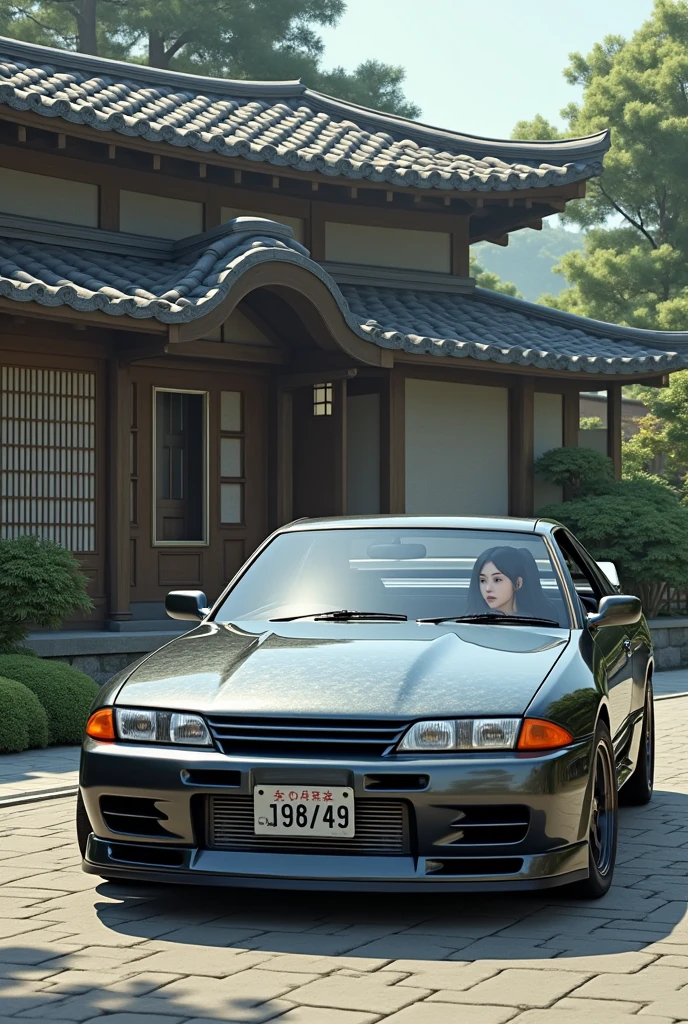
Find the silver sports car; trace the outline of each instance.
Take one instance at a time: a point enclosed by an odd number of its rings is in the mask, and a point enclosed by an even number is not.
[[[299,521],[275,532],[251,557],[210,610],[202,592],[172,592],[165,603],[171,617],[190,621],[190,631],[126,669],[102,688],[87,726],[82,756],[77,821],[84,870],[108,878],[284,888],[368,889],[373,891],[527,889],[575,883],[574,892],[601,897],[610,886],[615,863],[618,800],[644,805],[652,796],[654,753],[651,637],[637,597],[620,595],[613,565],[598,565],[562,525],[543,520],[385,516]]]

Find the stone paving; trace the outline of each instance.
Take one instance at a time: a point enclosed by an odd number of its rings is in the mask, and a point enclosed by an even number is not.
[[[579,902],[563,891],[541,895],[373,896],[288,894],[106,883],[81,872],[73,828],[73,798],[0,810],[0,1024],[21,1020],[84,1022],[103,1018],[103,1024],[248,1024],[276,1020],[281,1024],[483,1024],[674,1024],[688,1019],[688,697],[657,702],[660,743],[657,792],[650,807],[622,811],[619,857],[614,887],[602,901]]]

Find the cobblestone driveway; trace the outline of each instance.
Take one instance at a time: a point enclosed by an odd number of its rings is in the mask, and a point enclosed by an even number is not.
[[[598,1024],[667,1024],[688,1019],[688,697],[657,703],[660,746],[657,793],[649,808],[623,811],[616,884],[603,901],[583,903],[560,896],[455,896],[363,897],[170,889],[102,883],[80,871],[72,823],[73,798],[0,811],[0,1024],[21,1019],[82,1022],[104,1017],[103,1024],[201,1024],[279,1020],[279,1024],[483,1024]]]

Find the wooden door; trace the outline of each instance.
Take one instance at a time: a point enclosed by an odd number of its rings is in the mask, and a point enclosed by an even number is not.
[[[136,367],[132,369],[135,430],[132,434],[132,465],[137,469],[133,482],[137,500],[132,502],[132,616],[162,618],[164,597],[171,589],[201,589],[212,603],[235,572],[267,533],[267,376],[259,372],[229,373],[223,370]]]

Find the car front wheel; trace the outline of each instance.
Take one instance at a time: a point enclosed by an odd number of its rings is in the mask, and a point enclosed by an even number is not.
[[[609,730],[605,722],[600,721],[597,726],[594,740],[592,764],[592,785],[590,815],[588,830],[589,864],[589,878],[575,885],[575,893],[579,898],[596,899],[604,896],[611,886],[616,857],[618,826],[618,793],[613,746]]]

